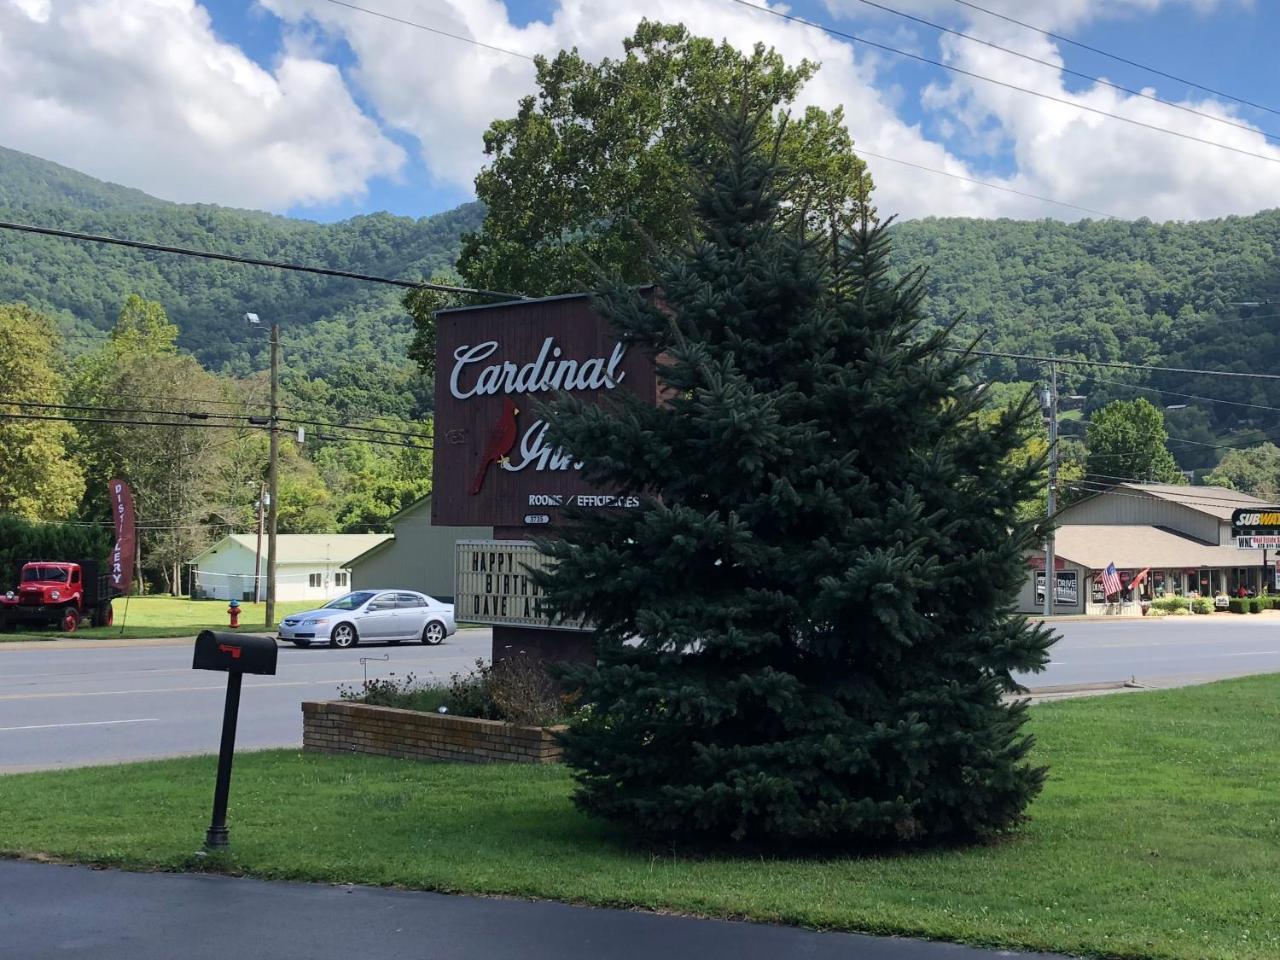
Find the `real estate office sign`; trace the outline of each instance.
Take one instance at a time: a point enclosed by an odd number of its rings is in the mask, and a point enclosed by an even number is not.
[[[582,477],[580,461],[548,442],[539,404],[566,393],[597,404],[623,392],[657,403],[656,365],[647,353],[621,340],[592,307],[591,297],[584,294],[441,311],[437,315],[437,358],[434,435],[432,522],[437,525],[493,526],[505,540],[458,542],[455,558],[455,608],[460,619],[506,626],[545,627],[550,623],[525,570],[547,562],[523,536],[550,533],[568,506],[614,511],[639,505],[635,499],[589,486]]]

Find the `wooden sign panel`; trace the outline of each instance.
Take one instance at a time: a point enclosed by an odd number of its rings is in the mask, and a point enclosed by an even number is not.
[[[573,457],[545,443],[545,424],[537,413],[538,405],[565,391],[591,402],[617,391],[627,391],[653,403],[657,398],[655,364],[640,348],[622,342],[592,308],[590,296],[583,294],[441,311],[437,315],[437,359],[434,435],[432,518],[433,524],[539,528],[557,523],[565,506],[574,505],[598,509],[626,509],[636,503],[586,485]]]

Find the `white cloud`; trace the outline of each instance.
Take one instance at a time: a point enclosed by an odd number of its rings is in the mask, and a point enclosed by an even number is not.
[[[550,21],[513,26],[500,0],[377,0],[380,12],[527,54],[550,53],[575,45],[589,60],[622,55],[621,40],[632,33],[641,18],[686,24],[694,33],[725,39],[745,50],[761,40],[779,49],[790,63],[806,58],[822,62],[822,70],[804,91],[800,104],[844,105],[851,132],[860,146],[906,160],[967,174],[966,167],[898,118],[891,104],[900,92],[888,86],[884,97],[876,88],[876,60],[821,32],[721,0],[648,0],[644,3],[562,0]],[[317,0],[259,0],[267,8],[295,25],[316,24],[343,37],[357,56],[359,66],[351,73],[385,122],[418,138],[426,165],[440,181],[468,188],[483,161],[482,134],[492,119],[514,115],[520,96],[532,92],[534,70],[530,62]],[[874,160],[878,188],[876,198],[881,209],[916,216],[932,212],[977,215],[993,210],[990,190]]]
[[[206,13],[192,0],[68,0],[51,8],[44,0],[22,0],[22,8],[0,6],[0,142],[177,199],[204,199],[274,208],[359,194],[371,177],[397,170],[403,158],[384,130],[400,131],[415,140],[429,174],[440,184],[467,189],[484,161],[482,135],[492,119],[514,115],[520,97],[533,91],[533,65],[526,60],[319,0],[257,0],[285,23],[286,43],[270,73],[212,34]],[[559,0],[544,23],[512,24],[504,0],[356,0],[379,12],[529,55],[576,46],[589,60],[616,55],[641,18],[685,23],[691,30],[748,49],[759,40],[776,47],[791,63],[807,57],[823,65],[798,104],[843,105],[850,130],[873,171],[879,210],[909,217],[928,215],[1075,217],[1073,210],[918,169],[924,167],[1123,216],[1193,218],[1252,211],[1275,201],[1280,165],[1215,149],[975,80],[947,75],[920,91],[901,88],[894,57],[722,0]],[[942,38],[850,0],[827,0],[845,28],[886,38],[963,67],[1103,110],[1280,158],[1260,133],[1236,130],[1101,86],[1069,93],[1060,73],[954,37]],[[981,4],[1063,31],[1103,17],[1137,20],[1164,5],[1202,12],[1239,5],[1246,0],[1059,0],[1027,11],[1024,0],[980,0]],[[1051,40],[943,0],[886,0],[886,4],[965,26],[974,33],[1061,65],[1061,53]],[[376,121],[360,112],[336,67],[325,61],[336,39],[354,55],[346,76],[376,112]],[[986,178],[971,165],[988,156],[1013,157],[1014,174]],[[901,119],[920,109],[945,144],[929,140],[920,126]],[[1187,104],[1210,114],[1232,116],[1230,109],[1208,98]]]
[[[985,177],[898,115],[903,95],[884,72],[895,58],[724,0],[561,0],[549,21],[514,26],[501,0],[378,0],[376,10],[530,55],[575,46],[589,59],[616,55],[640,18],[684,22],[691,30],[747,48],[761,40],[777,48],[791,63],[805,57],[822,62],[822,69],[802,94],[802,104],[843,105],[857,147],[867,155],[877,186],[875,198],[880,210],[905,216],[940,215],[1036,217],[1082,215],[1070,209],[918,169],[924,167],[1117,215],[1190,218],[1257,209],[1274,191],[1280,166],[1242,157],[976,81],[949,78],[917,94],[940,131],[953,131],[947,142],[973,156],[1011,150],[1018,168],[1012,177]],[[352,74],[387,123],[418,138],[425,164],[440,181],[466,188],[483,162],[481,134],[493,118],[514,115],[518,98],[534,89],[529,62],[317,0],[260,0],[265,6],[295,25],[315,24],[347,40],[360,64]],[[993,74],[1065,99],[1266,153],[1272,152],[1260,135],[1237,131],[1101,87],[1069,94],[1059,73],[954,37],[936,41],[931,31],[919,28],[923,49],[973,71]],[[1099,17],[1137,17],[1170,2],[1204,11],[1224,0],[1064,0],[1035,10],[1043,26],[1064,30]],[[982,35],[1061,65],[1060,53],[1048,38],[973,12],[984,24]],[[829,0],[828,6],[886,35],[901,29],[901,21],[851,0]],[[888,4],[937,18],[965,10],[949,0],[890,0]],[[1019,0],[984,0],[983,6],[1029,17]],[[1228,115],[1222,106],[1208,101],[1195,108]]]
[[[192,0],[65,0],[55,5],[27,0],[19,4],[0,3],[0,143],[45,157],[105,179],[136,186],[169,200],[214,202],[273,209],[361,194],[371,176],[394,173],[404,161],[403,152],[356,106],[336,66],[318,59],[286,52],[269,72],[214,35],[207,12]]]
[[[1098,84],[1073,94],[1063,84],[1061,74],[983,46],[948,36],[941,44],[945,59],[973,73],[992,77],[1066,101],[1057,103],[983,81],[960,76],[928,92],[925,100],[972,126],[994,122],[1015,156],[1017,173],[1006,182],[1010,186],[1127,217],[1147,216],[1156,219],[1197,219],[1232,213],[1250,213],[1273,202],[1280,184],[1280,147],[1270,144],[1261,132],[1230,127],[1209,117],[1242,122],[1233,110],[1210,98],[1174,101],[1209,116],[1199,116]],[[1061,55],[1051,41],[1008,28],[987,30],[988,38],[1061,65]],[[1192,137],[1270,158],[1266,160],[1194,141]],[[1090,111],[1099,111],[1137,121],[1131,124]],[[1185,135],[1181,138],[1149,128],[1158,127]]]

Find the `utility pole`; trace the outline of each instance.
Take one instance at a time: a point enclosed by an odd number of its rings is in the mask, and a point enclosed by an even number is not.
[[[1049,445],[1048,458],[1047,518],[1051,525],[1056,512],[1058,452],[1058,425],[1057,421],[1058,407],[1057,372],[1056,362],[1050,362],[1050,382],[1045,404],[1048,421]],[[1055,559],[1055,532],[1050,528],[1045,545],[1045,584],[1043,614],[1046,618],[1052,615],[1056,592]]]
[[[255,556],[254,591],[254,604],[261,602],[261,593],[260,584],[262,544],[264,529],[266,498],[266,483],[261,481],[257,503],[257,538]]]
[[[268,630],[274,629],[275,623],[278,499],[278,457],[279,435],[278,415],[279,325],[273,323],[271,332],[270,393],[270,411],[268,531],[267,589],[266,594],[265,625]]]

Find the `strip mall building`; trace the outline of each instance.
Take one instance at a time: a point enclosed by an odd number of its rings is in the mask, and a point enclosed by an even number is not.
[[[1059,614],[1100,614],[1117,611],[1116,604],[1107,604],[1100,581],[1101,573],[1113,562],[1126,586],[1143,570],[1151,569],[1132,596],[1135,601],[1176,594],[1213,596],[1220,592],[1236,593],[1240,587],[1259,592],[1264,584],[1276,591],[1271,575],[1264,578],[1264,567],[1269,559],[1262,550],[1239,550],[1231,536],[1231,515],[1236,508],[1268,506],[1266,502],[1246,494],[1220,488],[1147,484],[1122,484],[1068,506],[1057,515],[1054,613]],[[1028,557],[1029,575],[1017,601],[1020,612],[1034,613],[1043,610],[1044,558],[1042,554]]]

